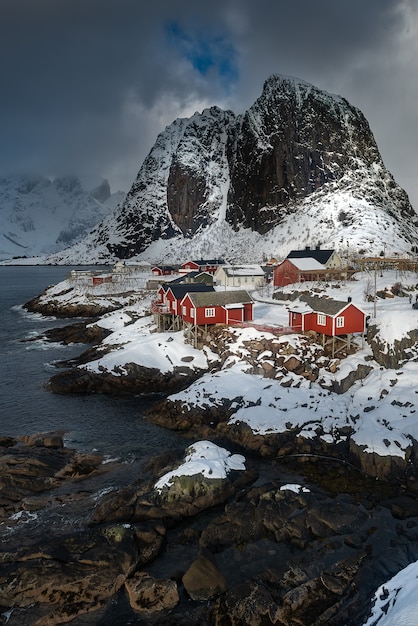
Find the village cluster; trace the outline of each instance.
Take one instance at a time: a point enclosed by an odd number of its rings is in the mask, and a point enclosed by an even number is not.
[[[186,338],[197,344],[198,329],[204,330],[213,325],[257,326],[254,320],[254,292],[261,293],[266,287],[276,292],[287,285],[321,282],[349,281],[355,272],[366,267],[396,267],[402,269],[417,269],[408,266],[414,261],[400,258],[360,258],[355,266],[344,263],[336,250],[315,247],[291,251],[283,261],[278,262],[274,258],[263,264],[243,265],[226,263],[223,259],[207,259],[189,260],[180,265],[161,265],[142,267],[148,274],[146,289],[156,291],[156,296],[151,303],[151,308],[158,331],[183,330]],[[305,294],[303,300],[287,303],[288,325],[268,329],[277,334],[297,332],[307,333],[312,332],[321,336],[323,344],[331,343],[333,353],[341,347],[350,347],[352,334],[364,335],[368,317],[359,304],[348,299],[344,301]],[[72,271],[73,279],[91,280],[91,285],[129,281],[141,268],[136,264],[118,261],[111,272],[94,274]]]
[[[347,281],[358,270],[384,268],[417,271],[417,260],[400,257],[370,257],[357,259],[355,265],[344,263],[335,249],[324,249],[306,246],[303,250],[292,250],[283,261],[279,262],[273,258],[262,264],[231,264],[222,259],[205,259],[189,260],[179,265],[138,266],[138,264],[121,261],[116,262],[111,273],[72,272],[73,279],[91,281],[91,285],[100,285],[104,283],[120,283],[142,269],[151,274],[146,284],[147,289],[156,291],[156,297],[150,304],[157,328],[160,331],[183,329],[187,338],[197,340],[197,329],[219,324],[230,325],[251,325],[257,327],[253,320],[254,291],[260,292],[267,286],[276,290],[294,284],[323,281]],[[278,334],[293,332],[314,332],[322,336],[323,344],[332,343],[332,352],[335,352],[335,341],[349,347],[352,335],[357,334],[364,336],[368,317],[358,303],[314,296],[305,295],[303,303],[288,304],[288,326],[269,329]]]

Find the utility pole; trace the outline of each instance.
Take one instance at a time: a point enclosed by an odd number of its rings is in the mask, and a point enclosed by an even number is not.
[[[374,317],[376,320],[376,310],[377,290],[377,262],[375,263],[374,272]]]

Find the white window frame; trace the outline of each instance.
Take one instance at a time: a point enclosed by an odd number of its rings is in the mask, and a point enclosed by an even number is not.
[[[336,318],[336,328],[343,328],[345,323],[344,316],[340,316]]]
[[[187,315],[187,308],[184,304],[182,307],[182,315],[185,316]]]
[[[317,313],[317,322],[318,326],[326,326],[326,315],[319,313]]]
[[[190,316],[193,320],[195,317],[195,309],[193,308],[191,308],[190,312]]]
[[[208,307],[210,308],[205,308],[205,318],[211,318],[215,317],[215,308],[213,307]]]

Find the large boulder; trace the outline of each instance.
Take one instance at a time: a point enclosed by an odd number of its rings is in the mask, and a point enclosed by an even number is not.
[[[226,581],[224,577],[217,566],[214,556],[206,549],[202,549],[196,560],[193,561],[188,569],[182,577],[182,581],[189,596],[194,600],[204,601],[212,598],[226,591],[227,587]]]

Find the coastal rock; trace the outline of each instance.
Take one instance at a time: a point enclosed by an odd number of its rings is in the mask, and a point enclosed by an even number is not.
[[[217,566],[215,559],[208,549],[202,549],[196,560],[192,562],[190,566],[183,576],[182,581],[189,596],[194,600],[204,601],[212,598],[226,591],[227,585],[224,577]]]
[[[82,322],[52,329],[45,330],[44,336],[48,341],[59,342],[65,345],[73,343],[77,343],[98,344],[102,342],[104,338],[110,334],[110,331],[90,322],[89,324]]]
[[[39,605],[48,612],[39,623],[56,624],[69,621],[78,615],[96,609],[119,590],[137,564],[138,556],[134,529],[119,525],[98,529],[93,529],[49,540],[42,544],[21,546],[18,555],[4,552],[0,554],[1,569],[0,574],[0,606],[26,608]]]
[[[44,300],[42,294],[27,302],[24,307],[27,311],[47,316],[53,316],[59,318],[74,318],[78,317],[91,318],[96,318],[108,312],[114,311],[120,308],[120,303],[116,301],[112,302],[104,302],[74,303],[63,303],[58,300],[50,299]]]
[[[387,455],[383,456],[374,451],[369,451],[366,446],[357,444],[353,439],[350,439],[349,447],[350,449],[350,458],[353,463],[361,468],[366,475],[390,481],[402,480],[406,478],[409,469],[411,456],[413,448],[412,444],[405,452],[404,456]]]
[[[43,433],[21,438],[0,437],[2,457],[8,457],[1,479],[37,467],[31,459],[39,458],[38,472],[53,479],[48,488],[41,492],[16,489],[16,508],[3,509],[3,524],[7,536],[0,549],[0,608],[9,626],[53,626],[70,621],[75,626],[97,623],[134,623],[138,619],[148,623],[211,626],[215,624],[267,624],[352,625],[364,622],[373,590],[396,571],[418,557],[418,522],[416,500],[405,492],[399,495],[399,482],[392,484],[365,478],[364,473],[340,461],[318,457],[277,459],[245,461],[250,470],[231,470],[225,479],[209,479],[201,474],[170,483],[170,489],[157,489],[160,479],[181,465],[182,454],[171,451],[147,462],[139,472],[135,471],[136,480],[98,496],[97,489],[115,482],[111,464],[104,464],[110,474],[103,474],[96,455],[65,449],[58,433]],[[75,525],[68,524],[68,505],[72,500],[76,505]],[[44,523],[54,506],[59,514],[59,523]],[[12,511],[27,512],[27,516],[11,515]]]
[[[172,580],[158,580],[144,572],[138,572],[131,578],[125,581],[125,587],[128,594],[131,607],[143,617],[146,618],[162,611],[167,611],[172,609],[179,603],[179,596],[176,582]]]
[[[82,368],[72,368],[51,377],[46,387],[55,394],[84,394],[99,393],[116,395],[135,394],[174,393],[183,389],[196,380],[202,373],[186,366],[174,367],[171,372],[163,373],[158,369],[145,367],[132,363],[126,363],[121,371],[96,373]]]

